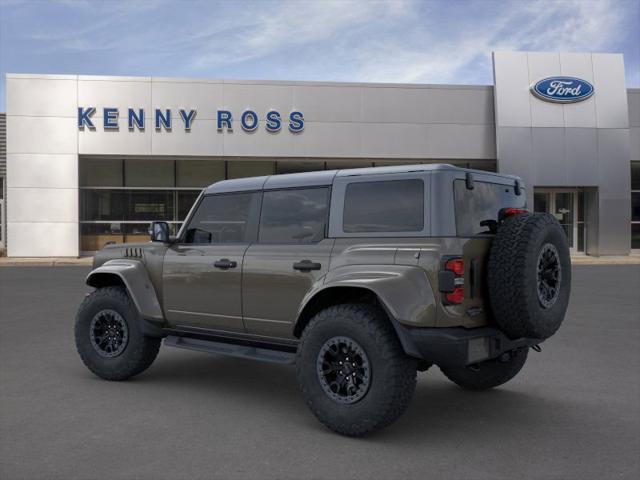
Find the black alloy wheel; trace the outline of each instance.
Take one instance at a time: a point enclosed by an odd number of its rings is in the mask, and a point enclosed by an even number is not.
[[[541,304],[545,308],[550,308],[556,301],[559,295],[562,276],[559,254],[557,249],[552,243],[546,243],[542,248],[538,257],[537,266],[537,288],[538,298]]]
[[[317,360],[317,374],[323,390],[330,398],[339,403],[350,404],[358,402],[368,391],[371,378],[371,370],[369,360],[363,348],[351,338],[343,336],[336,336],[326,341],[320,350]]]
[[[120,355],[125,349],[127,345],[129,336],[127,324],[121,315],[117,311],[110,309],[102,310],[95,314],[90,325],[89,332],[91,344],[99,355],[106,358],[111,358]]]

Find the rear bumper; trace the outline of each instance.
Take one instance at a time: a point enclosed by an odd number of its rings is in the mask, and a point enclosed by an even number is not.
[[[499,357],[504,353],[521,348],[526,348],[540,344],[543,340],[530,338],[510,339],[495,327],[484,327],[468,329],[462,327],[448,328],[414,328],[404,327],[401,340],[406,352],[427,362],[441,366],[464,366]]]

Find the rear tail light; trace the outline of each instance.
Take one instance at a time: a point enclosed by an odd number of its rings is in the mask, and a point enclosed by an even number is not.
[[[445,264],[445,270],[452,271],[455,275],[460,277],[464,275],[464,262],[462,258],[454,258],[449,260]]]
[[[521,214],[525,214],[530,212],[526,209],[519,208],[515,208],[509,207],[511,208],[504,208],[499,211],[499,221],[501,221],[511,216]]]
[[[458,305],[463,303],[464,297],[464,288],[462,287],[456,287],[453,292],[447,293],[445,294],[445,298],[448,303],[450,304],[454,304]]]
[[[450,257],[444,261],[443,269],[439,272],[439,284],[440,292],[443,293],[443,303],[446,305],[458,305],[463,303],[464,297],[464,277],[465,269],[464,260],[460,257]]]

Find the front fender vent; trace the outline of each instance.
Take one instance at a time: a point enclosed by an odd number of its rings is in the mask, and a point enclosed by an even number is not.
[[[124,257],[129,258],[142,258],[143,256],[142,248],[135,248],[131,247],[129,248],[125,248],[124,251]]]

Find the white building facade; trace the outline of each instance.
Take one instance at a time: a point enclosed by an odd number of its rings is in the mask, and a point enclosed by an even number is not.
[[[77,256],[102,248],[105,243],[146,240],[149,221],[166,220],[177,229],[202,187],[221,179],[290,172],[407,163],[446,163],[519,175],[525,180],[530,209],[554,213],[566,230],[573,251],[594,255],[623,255],[640,246],[640,89],[626,89],[622,54],[497,52],[493,56],[494,86],[431,85],[205,80],[167,78],[10,74],[6,78],[6,186],[3,190],[2,240],[10,257]],[[557,98],[543,98],[540,85]]]

